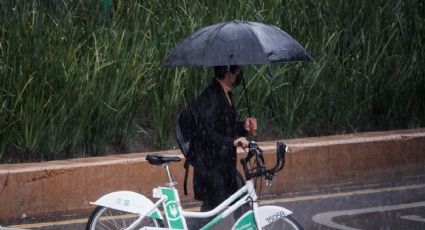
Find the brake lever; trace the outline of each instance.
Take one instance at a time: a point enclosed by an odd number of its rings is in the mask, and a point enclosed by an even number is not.
[[[272,182],[274,175],[274,173],[270,172],[268,172],[268,174],[267,172],[265,176],[266,180],[266,186],[272,187],[270,186],[272,186]]]

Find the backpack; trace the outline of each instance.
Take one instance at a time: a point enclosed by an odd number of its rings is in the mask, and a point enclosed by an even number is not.
[[[196,129],[196,123],[191,106],[187,106],[178,114],[176,123],[175,128],[177,142],[179,147],[185,158],[184,169],[185,167],[184,190],[184,194],[188,196],[187,189],[187,181],[189,170],[190,165],[194,167],[195,158],[194,154],[190,150],[190,143],[192,139],[195,135]]]

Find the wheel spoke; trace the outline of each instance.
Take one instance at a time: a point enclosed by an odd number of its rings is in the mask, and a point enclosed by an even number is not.
[[[134,214],[124,212],[103,207],[97,207],[94,211],[90,217],[87,225],[87,229],[92,230],[104,230],[115,229],[113,230],[120,229],[124,229],[131,225],[135,221],[137,220],[138,216]],[[158,223],[157,220],[150,218],[145,219],[137,226],[137,230],[138,229],[144,226],[158,227]]]

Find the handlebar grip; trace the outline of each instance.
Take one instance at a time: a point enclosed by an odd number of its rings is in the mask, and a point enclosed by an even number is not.
[[[287,147],[284,143],[280,142],[277,142],[276,151],[276,165],[272,168],[267,171],[272,172],[274,173],[279,171],[282,170],[285,164],[285,157],[287,149]]]
[[[243,143],[240,141],[237,142],[237,147],[243,147]]]

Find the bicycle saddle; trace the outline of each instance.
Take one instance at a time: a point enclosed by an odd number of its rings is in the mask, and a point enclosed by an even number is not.
[[[179,162],[181,159],[178,157],[167,157],[156,154],[150,154],[146,156],[146,159],[150,164],[155,165],[160,165],[172,162]]]

